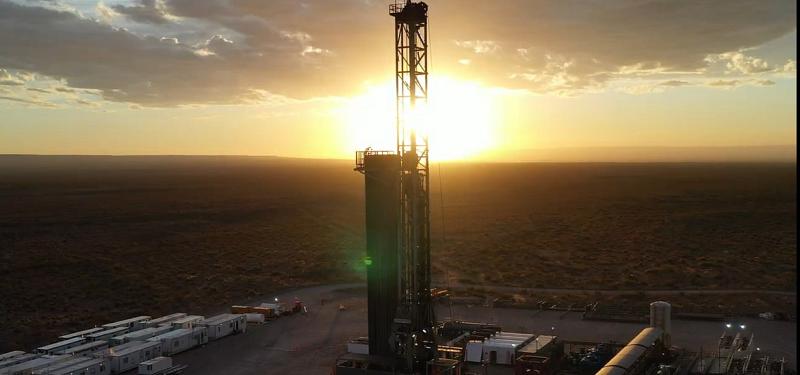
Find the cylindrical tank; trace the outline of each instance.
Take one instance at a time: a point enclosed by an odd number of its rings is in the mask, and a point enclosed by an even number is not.
[[[671,334],[671,305],[667,302],[661,301],[657,301],[650,304],[650,326],[662,329],[662,341],[665,347],[669,348],[671,344],[670,342]]]

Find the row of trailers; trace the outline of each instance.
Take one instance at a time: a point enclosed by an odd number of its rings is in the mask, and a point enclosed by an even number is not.
[[[37,348],[33,353],[18,351],[11,352],[0,355],[0,375],[98,375],[121,374],[135,369],[142,363],[149,364],[152,369],[153,361],[160,357],[173,355],[205,344],[210,340],[215,340],[230,335],[246,331],[247,322],[245,314],[224,314],[208,318],[202,316],[177,313],[154,319],[149,316],[140,316],[73,333],[60,336],[58,342]],[[156,372],[150,372],[145,365],[139,374],[166,374],[171,372],[160,369]]]

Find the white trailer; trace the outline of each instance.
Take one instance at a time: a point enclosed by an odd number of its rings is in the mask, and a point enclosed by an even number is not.
[[[71,373],[62,371],[70,368],[72,372],[76,369],[88,369],[96,360],[95,358],[83,357],[74,357],[60,362],[54,363],[46,367],[32,371],[31,375],[42,375],[63,374],[68,374]],[[84,374],[97,374],[97,368],[94,373],[88,371]],[[108,369],[107,365],[103,367],[107,374]],[[108,363],[105,359],[103,362]]]
[[[108,358],[87,358],[87,360],[81,363],[74,364],[68,367],[64,367],[57,370],[45,373],[48,375],[109,375],[111,372],[110,366]]]
[[[84,337],[76,337],[70,339],[64,340],[41,347],[36,349],[36,353],[41,354],[54,354],[58,352],[74,347],[81,345],[87,341]]]
[[[164,357],[162,356],[140,363],[138,369],[138,375],[151,375],[156,374],[172,367],[172,359],[169,357]]]
[[[21,351],[12,351],[6,353],[0,354],[0,362],[2,362],[8,359],[9,359],[26,354],[25,352]]]
[[[162,353],[166,355],[173,355],[207,343],[209,339],[207,327],[197,327],[189,329],[180,329],[169,332],[162,335],[151,338],[148,341],[160,342],[162,346]]]
[[[173,321],[187,316],[187,313],[176,313],[164,316],[158,318],[140,322],[134,325],[134,330],[137,330],[149,328],[156,327],[163,324],[170,323]]]
[[[150,320],[151,316],[139,316],[131,318],[111,323],[105,324],[101,327],[108,329],[116,328],[121,327],[126,327],[129,331],[133,331],[135,326],[139,325],[143,322]]]
[[[161,342],[145,341],[138,341],[136,342],[131,342],[118,346],[110,348],[108,352],[108,357],[110,361],[110,366],[112,374],[118,374],[123,373],[132,369],[137,368],[140,363],[162,355]]]
[[[198,323],[198,325],[207,327],[209,340],[215,340],[229,335],[246,331],[247,324],[245,314],[222,314],[204,320]]]
[[[0,374],[4,374],[3,369],[25,362],[35,359],[40,356],[36,354],[24,353],[24,354],[11,357],[0,361]]]
[[[52,365],[61,362],[71,359],[73,357],[67,356],[44,355],[34,359],[11,366],[0,370],[0,373],[6,375],[24,375],[31,374],[32,372]]]
[[[172,326],[177,329],[184,328],[192,328],[197,325],[198,322],[204,320],[204,316],[194,315],[190,315],[179,319],[177,319],[171,322]]]
[[[172,330],[172,327],[168,325],[164,326],[161,326],[149,328],[127,333],[119,336],[112,337],[110,340],[111,346],[120,345],[128,342],[135,341],[145,341],[150,338],[163,334]]]
[[[113,337],[118,336],[124,334],[128,332],[128,327],[119,327],[117,328],[108,329],[90,334],[85,337],[88,341],[109,340]]]
[[[90,342],[55,353],[60,355],[83,356],[87,356],[92,354],[106,349],[109,347],[109,343],[104,340],[99,340]]]
[[[60,339],[64,339],[65,340],[77,337],[84,337],[90,334],[102,331],[105,329],[101,327],[94,327],[96,328],[92,328],[72,333],[59,336]]]

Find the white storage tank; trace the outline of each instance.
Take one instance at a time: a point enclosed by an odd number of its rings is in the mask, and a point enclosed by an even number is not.
[[[667,302],[661,301],[657,301],[650,304],[650,326],[656,328],[661,328],[662,336],[661,338],[663,343],[666,348],[670,348],[671,344],[671,305]]]
[[[138,375],[151,375],[156,374],[171,367],[172,367],[172,358],[162,356],[140,363],[138,369]]]
[[[137,368],[140,363],[162,355],[161,343],[157,341],[139,341],[135,342],[131,342],[118,346],[113,347],[108,350],[108,357],[110,361],[111,373],[116,374],[123,373],[132,369]]]
[[[198,325],[207,327],[209,340],[215,340],[229,335],[246,331],[247,324],[245,315],[241,314],[222,314],[204,320],[198,323]]]
[[[256,313],[247,313],[245,314],[246,318],[246,322],[249,323],[255,323],[260,324],[265,323],[266,319],[264,314]]]

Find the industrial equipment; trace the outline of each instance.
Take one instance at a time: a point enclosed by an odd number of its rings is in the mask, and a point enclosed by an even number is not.
[[[431,295],[429,172],[429,152],[427,135],[420,133],[418,119],[411,115],[428,98],[428,4],[405,0],[391,5],[389,11],[395,22],[396,150],[388,151],[365,150],[357,153],[355,169],[365,175],[367,253],[365,260],[368,287],[369,357],[362,360],[352,356],[340,362],[350,366],[364,366],[373,369],[411,374],[425,372],[431,367],[442,373],[443,361],[438,361],[436,336],[434,331],[435,319]],[[354,373],[346,370],[338,373]]]

